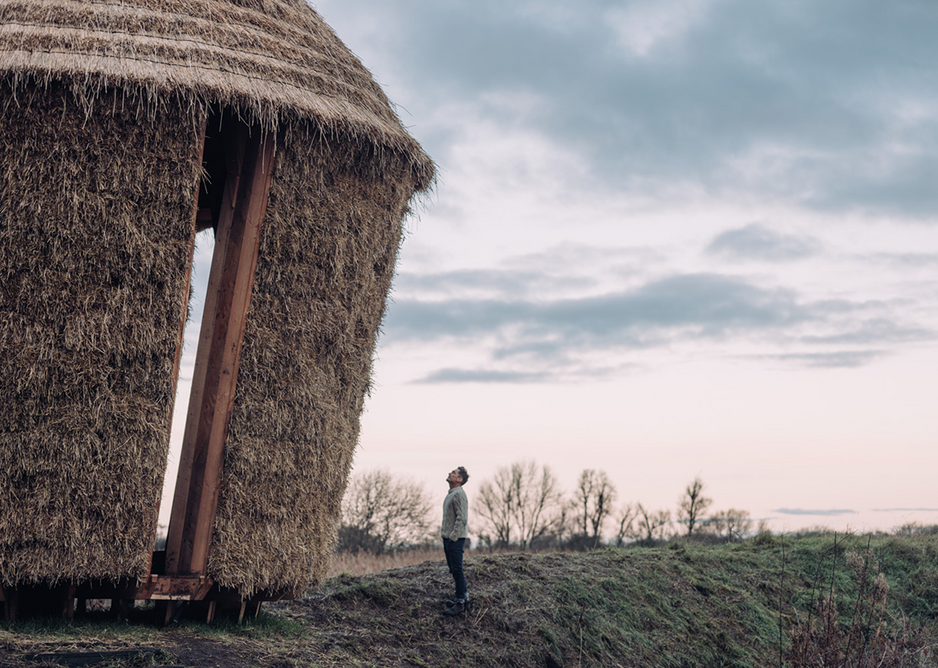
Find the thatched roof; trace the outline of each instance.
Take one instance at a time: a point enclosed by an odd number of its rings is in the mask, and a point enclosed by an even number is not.
[[[428,188],[433,178],[433,163],[404,129],[383,92],[366,69],[304,0],[0,0],[0,77],[15,88],[36,82],[66,82],[80,99],[91,101],[112,90],[152,108],[170,96],[200,105],[217,104],[233,108],[248,119],[272,128],[287,120],[309,120],[329,130],[372,145],[377,150],[393,150],[409,157],[419,191]]]

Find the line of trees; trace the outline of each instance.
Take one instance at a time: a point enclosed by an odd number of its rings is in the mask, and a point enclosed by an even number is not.
[[[484,547],[532,549],[589,549],[608,544],[619,546],[636,541],[649,544],[680,535],[697,540],[740,540],[751,531],[752,523],[747,510],[731,509],[708,513],[713,500],[705,495],[705,484],[698,476],[687,485],[678,500],[675,517],[669,509],[650,509],[639,503],[618,504],[618,490],[604,470],[586,469],[581,472],[571,493],[564,493],[550,467],[530,461],[520,461],[497,469],[493,477],[482,481],[471,496],[470,526]],[[396,479],[386,471],[380,470],[353,475],[342,503],[338,550],[354,552],[365,551],[376,554],[438,541],[433,529],[436,525],[431,498],[422,485],[406,479]]]
[[[650,509],[640,503],[618,505],[618,490],[604,470],[586,469],[582,471],[571,495],[561,493],[557,479],[548,466],[537,466],[533,461],[523,461],[498,469],[493,479],[481,482],[474,499],[473,526],[484,546],[493,548],[514,547],[525,549],[564,548],[587,549],[610,543],[618,546],[635,541],[650,543],[667,539],[676,535],[702,539],[741,540],[751,529],[752,522],[747,510],[729,509],[707,514],[713,500],[704,494],[705,486],[699,476],[688,484],[678,501],[676,517],[667,509]]]
[[[430,516],[432,503],[429,495],[422,485],[407,479],[395,479],[387,470],[378,470],[352,475],[342,501],[337,550],[356,553],[362,551],[377,554],[409,547],[427,542],[430,535]]]

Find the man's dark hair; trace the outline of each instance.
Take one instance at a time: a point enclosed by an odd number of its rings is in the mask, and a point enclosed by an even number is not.
[[[465,467],[459,466],[456,470],[459,474],[463,485],[469,480],[469,475]]]

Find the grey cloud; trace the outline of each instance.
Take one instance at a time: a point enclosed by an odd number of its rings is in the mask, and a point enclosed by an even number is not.
[[[633,272],[636,268],[656,262],[662,262],[662,253],[654,248],[644,247],[598,247],[575,243],[565,243],[542,251],[516,256],[507,261],[506,266],[514,268],[524,268],[532,270],[558,272],[570,267],[589,267],[595,271],[598,267],[615,267],[619,274]]]
[[[566,289],[581,289],[590,287],[596,282],[588,278],[577,276],[549,275],[536,271],[518,271],[499,269],[484,270],[478,269],[472,269],[426,274],[403,273],[395,279],[395,288],[404,294],[431,293],[447,295],[457,291],[463,292],[525,295],[529,292],[537,290]]]
[[[774,330],[818,319],[810,305],[799,304],[792,292],[779,289],[767,290],[734,278],[713,274],[672,276],[648,283],[633,290],[581,298],[540,302],[502,299],[475,300],[459,299],[436,301],[397,300],[390,309],[385,324],[386,340],[390,342],[401,339],[430,340],[445,337],[466,338],[512,330],[518,334],[513,338],[528,342],[561,340],[570,346],[590,343],[640,345],[682,332],[685,336],[716,337],[754,331]]]
[[[422,382],[536,382],[561,379],[594,378],[626,371],[618,354],[655,347],[662,348],[682,342],[708,342],[715,345],[743,341],[773,348],[810,345],[814,349],[750,356],[808,368],[851,368],[868,364],[889,353],[887,348],[869,348],[869,344],[896,344],[925,337],[926,331],[869,315],[889,310],[889,303],[840,300],[809,301],[790,290],[760,287],[739,278],[713,274],[688,274],[659,278],[631,289],[589,296],[548,299],[502,297],[481,299],[465,297],[457,286],[448,297],[433,300],[409,298],[396,300],[388,309],[381,345],[451,342],[485,352],[489,359],[482,370],[445,369],[428,375]],[[592,354],[611,360],[605,367],[588,362]],[[859,350],[850,346],[864,344]]]
[[[770,359],[803,367],[814,368],[854,368],[864,366],[884,356],[887,352],[880,350],[861,350],[859,351],[842,351],[811,353],[797,353],[766,356],[761,356],[762,359]]]
[[[868,345],[872,343],[891,343],[917,341],[934,338],[935,332],[926,328],[914,326],[903,325],[891,319],[882,317],[857,319],[836,333],[824,335],[810,335],[801,337],[802,342],[810,344],[835,345],[847,344],[862,345]],[[838,302],[835,306],[829,307],[832,312],[844,308],[843,302]],[[862,309],[864,305],[857,305],[858,309]],[[872,308],[877,308],[873,303]],[[848,311],[852,308],[847,306]]]
[[[873,511],[876,512],[938,512],[938,508],[874,508]]]
[[[822,209],[867,209],[930,218],[938,208],[938,192],[933,183],[938,151],[938,116],[927,63],[938,61],[938,5],[920,0],[888,6],[873,0],[769,0],[757,4],[739,0],[708,3],[686,31],[640,57],[625,49],[608,11],[637,4],[584,0],[564,23],[534,17],[562,13],[566,2],[544,0],[539,15],[528,8],[486,0],[471,4],[402,0],[391,6],[376,1],[360,3],[358,11],[380,15],[385,26],[383,51],[410,97],[404,102],[418,120],[432,117],[434,109],[447,108],[450,124],[417,126],[417,135],[445,167],[454,134],[461,132],[460,108],[482,109],[486,118],[504,126],[534,130],[583,155],[592,166],[590,182],[616,188],[672,187],[674,183],[695,183],[713,191],[743,190],[782,197]],[[485,106],[486,95],[508,92],[531,95],[539,102],[521,111],[497,104]]]
[[[828,516],[832,516],[857,513],[857,511],[849,509],[811,509],[789,508],[779,508],[772,511],[782,514],[791,515],[805,515]]]
[[[800,237],[776,232],[762,225],[752,224],[744,227],[726,231],[716,236],[706,248],[707,253],[740,260],[762,260],[775,262],[802,259],[817,254],[820,249],[820,244],[812,238]]]
[[[551,375],[546,372],[526,372],[500,371],[485,369],[469,369],[445,368],[433,372],[415,382],[419,384],[454,383],[533,383],[546,381],[551,379]]]
[[[871,260],[899,267],[926,268],[933,266],[938,266],[938,253],[880,253],[870,256]]]
[[[653,263],[663,261],[659,252],[649,248],[606,247],[600,248],[574,243],[566,243],[543,251],[513,256],[502,262],[502,266],[488,269],[464,269],[426,273],[404,272],[395,277],[395,289],[397,293],[425,297],[429,295],[445,297],[474,295],[524,297],[530,294],[567,294],[596,288],[603,276],[618,280],[634,276]]]

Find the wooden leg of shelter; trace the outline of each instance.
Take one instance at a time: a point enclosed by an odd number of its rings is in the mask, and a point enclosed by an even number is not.
[[[275,157],[274,138],[257,129],[251,134],[246,126],[233,123],[225,144],[229,149],[227,174],[223,199],[216,230],[216,242],[207,292],[179,469],[167,539],[166,575],[205,574],[221,478],[225,441],[234,399],[240,355],[253,284],[261,233]]]
[[[0,590],[0,600],[2,603],[3,619],[6,621],[16,621],[18,610],[18,592],[14,589],[4,588]]]
[[[171,623],[176,612],[176,606],[175,601],[168,600],[166,601],[157,601],[156,611],[157,623],[162,626],[166,626]]]
[[[111,602],[111,614],[121,621],[126,621],[129,617],[130,601],[122,598],[113,598]]]
[[[63,593],[62,610],[62,617],[69,620],[74,619],[76,594],[77,587],[75,584],[65,585]]]
[[[207,610],[206,615],[206,623],[211,624],[214,620],[217,608],[217,600],[213,600],[208,602]]]

